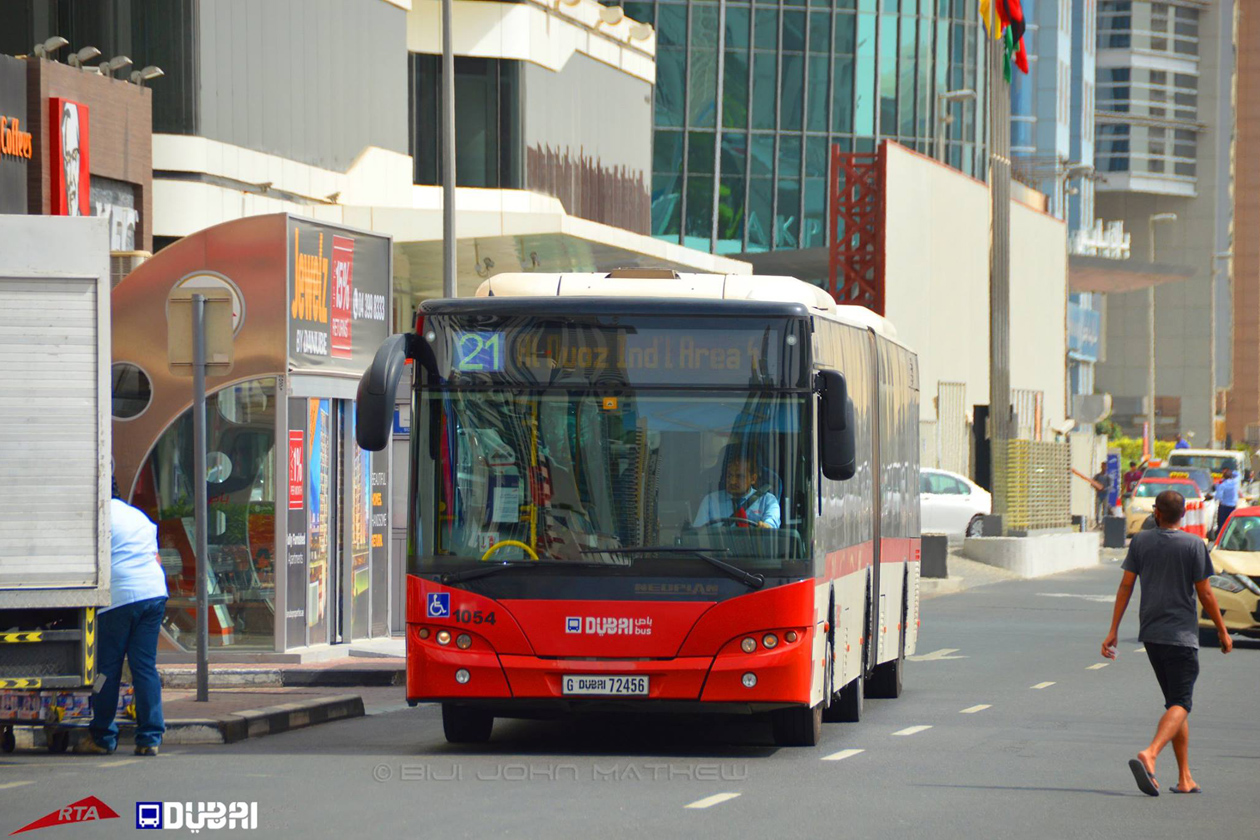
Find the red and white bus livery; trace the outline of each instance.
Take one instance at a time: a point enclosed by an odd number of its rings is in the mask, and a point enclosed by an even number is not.
[[[897,342],[890,323],[862,308],[836,305],[821,289],[793,279],[629,270],[595,275],[499,275],[484,283],[475,298],[424,302],[413,333],[387,339],[359,385],[357,435],[364,449],[382,449],[389,439],[395,391],[408,362],[414,362],[407,590],[407,697],[442,704],[445,735],[452,742],[485,741],[496,718],[617,709],[769,713],[778,744],[815,745],[824,720],[859,720],[864,697],[898,697],[905,656],[914,652],[919,620],[918,380],[916,356]]]

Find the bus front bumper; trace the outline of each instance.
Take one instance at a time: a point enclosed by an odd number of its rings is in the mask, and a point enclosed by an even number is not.
[[[730,705],[729,711],[754,711],[811,702],[812,639],[807,631],[793,644],[747,654],[738,648],[738,638],[712,656],[690,656],[665,659],[565,659],[496,653],[486,648],[462,650],[418,638],[415,627],[408,626],[407,693],[409,701],[459,702],[497,707],[505,715],[517,707],[523,715],[533,710],[572,710],[602,708],[672,709]],[[610,675],[648,677],[648,694],[638,696],[565,695],[563,685],[565,675],[589,676]]]

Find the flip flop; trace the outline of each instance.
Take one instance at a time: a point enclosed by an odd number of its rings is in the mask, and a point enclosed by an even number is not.
[[[1136,784],[1140,791],[1150,796],[1159,796],[1159,790],[1156,786],[1154,777],[1145,767],[1139,759],[1130,759],[1128,765],[1133,774]]]
[[[1172,793],[1181,794],[1196,794],[1202,792],[1202,787],[1197,785],[1189,790],[1182,790],[1179,786],[1175,785],[1170,788]]]

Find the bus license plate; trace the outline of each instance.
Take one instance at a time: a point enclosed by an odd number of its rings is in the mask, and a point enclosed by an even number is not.
[[[639,696],[648,696],[649,677],[645,676],[613,675],[563,675],[562,680],[562,694],[567,695]]]

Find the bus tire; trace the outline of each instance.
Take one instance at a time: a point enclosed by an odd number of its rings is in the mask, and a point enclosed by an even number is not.
[[[905,641],[908,629],[906,626],[908,594],[903,585],[903,591],[899,648],[897,657],[893,660],[876,666],[867,685],[867,695],[874,698],[895,699],[901,695],[903,684],[903,666],[905,654]]]
[[[827,720],[839,722],[859,722],[862,718],[864,702],[864,680],[860,674],[840,690],[828,711],[831,715]]]
[[[821,737],[823,714],[823,704],[819,704],[811,707],[797,706],[776,710],[771,713],[772,730],[775,743],[779,746],[800,746],[809,747],[816,746]]]
[[[442,703],[442,717],[444,734],[448,743],[483,743],[489,740],[493,726],[494,718],[491,713],[478,709],[447,703]]]

